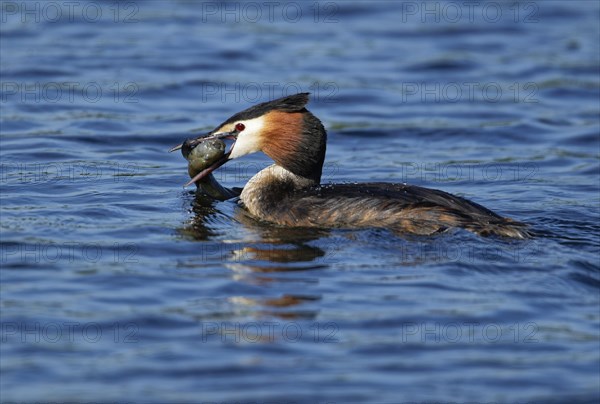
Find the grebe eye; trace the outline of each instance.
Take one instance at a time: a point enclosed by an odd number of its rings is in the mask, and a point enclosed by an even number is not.
[[[245,125],[242,123],[237,123],[235,127],[236,131],[240,132],[244,130],[245,129]]]

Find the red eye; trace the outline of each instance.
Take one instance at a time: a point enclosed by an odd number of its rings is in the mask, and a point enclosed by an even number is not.
[[[235,127],[236,131],[240,132],[244,130],[245,129],[245,125],[242,123],[237,123]]]

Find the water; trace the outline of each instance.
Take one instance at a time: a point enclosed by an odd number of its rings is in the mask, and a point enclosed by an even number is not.
[[[105,2],[3,2],[2,6],[1,51],[2,331],[0,393],[2,401],[255,402],[419,402],[423,401],[534,402],[593,402],[599,400],[599,143],[599,5],[594,1],[480,2],[470,8],[460,2],[375,2],[279,3]],[[179,153],[167,154],[168,148],[253,104],[299,91],[313,92],[309,108],[325,123],[329,136],[324,182],[409,182],[463,195],[506,216],[529,223],[538,235],[527,241],[481,238],[459,230],[434,237],[400,238],[385,230],[301,230],[276,228],[254,221],[229,202],[196,199],[192,189],[183,189],[187,165]],[[219,169],[216,177],[228,186],[241,186],[270,160],[253,154]]]

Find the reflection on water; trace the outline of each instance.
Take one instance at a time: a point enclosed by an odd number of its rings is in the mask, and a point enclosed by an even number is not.
[[[232,280],[258,285],[281,282],[293,282],[314,283],[316,280],[269,277],[263,274],[282,272],[293,272],[324,269],[328,266],[319,260],[325,256],[325,250],[311,245],[310,242],[327,237],[329,232],[323,229],[288,228],[273,226],[255,219],[246,213],[243,209],[235,207],[235,215],[231,219],[244,226],[250,236],[243,240],[230,240],[228,252],[221,256],[223,267],[233,272]],[[316,295],[285,294],[278,297],[259,298],[239,296],[235,296],[228,299],[231,304],[256,318],[272,316],[283,319],[308,319],[316,317],[318,310],[303,310],[300,306],[304,303],[319,300],[322,296]],[[198,190],[191,204],[193,216],[178,232],[182,235],[198,242],[203,242],[216,236],[212,224],[222,212],[216,208],[219,202]]]

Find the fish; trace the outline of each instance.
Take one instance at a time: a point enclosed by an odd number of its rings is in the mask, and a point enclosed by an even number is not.
[[[209,167],[223,157],[225,154],[226,147],[225,142],[219,139],[210,139],[200,143],[194,148],[186,154],[184,151],[188,151],[182,148],[182,154],[188,162],[188,173],[191,179],[193,178],[198,174],[205,169]]]

